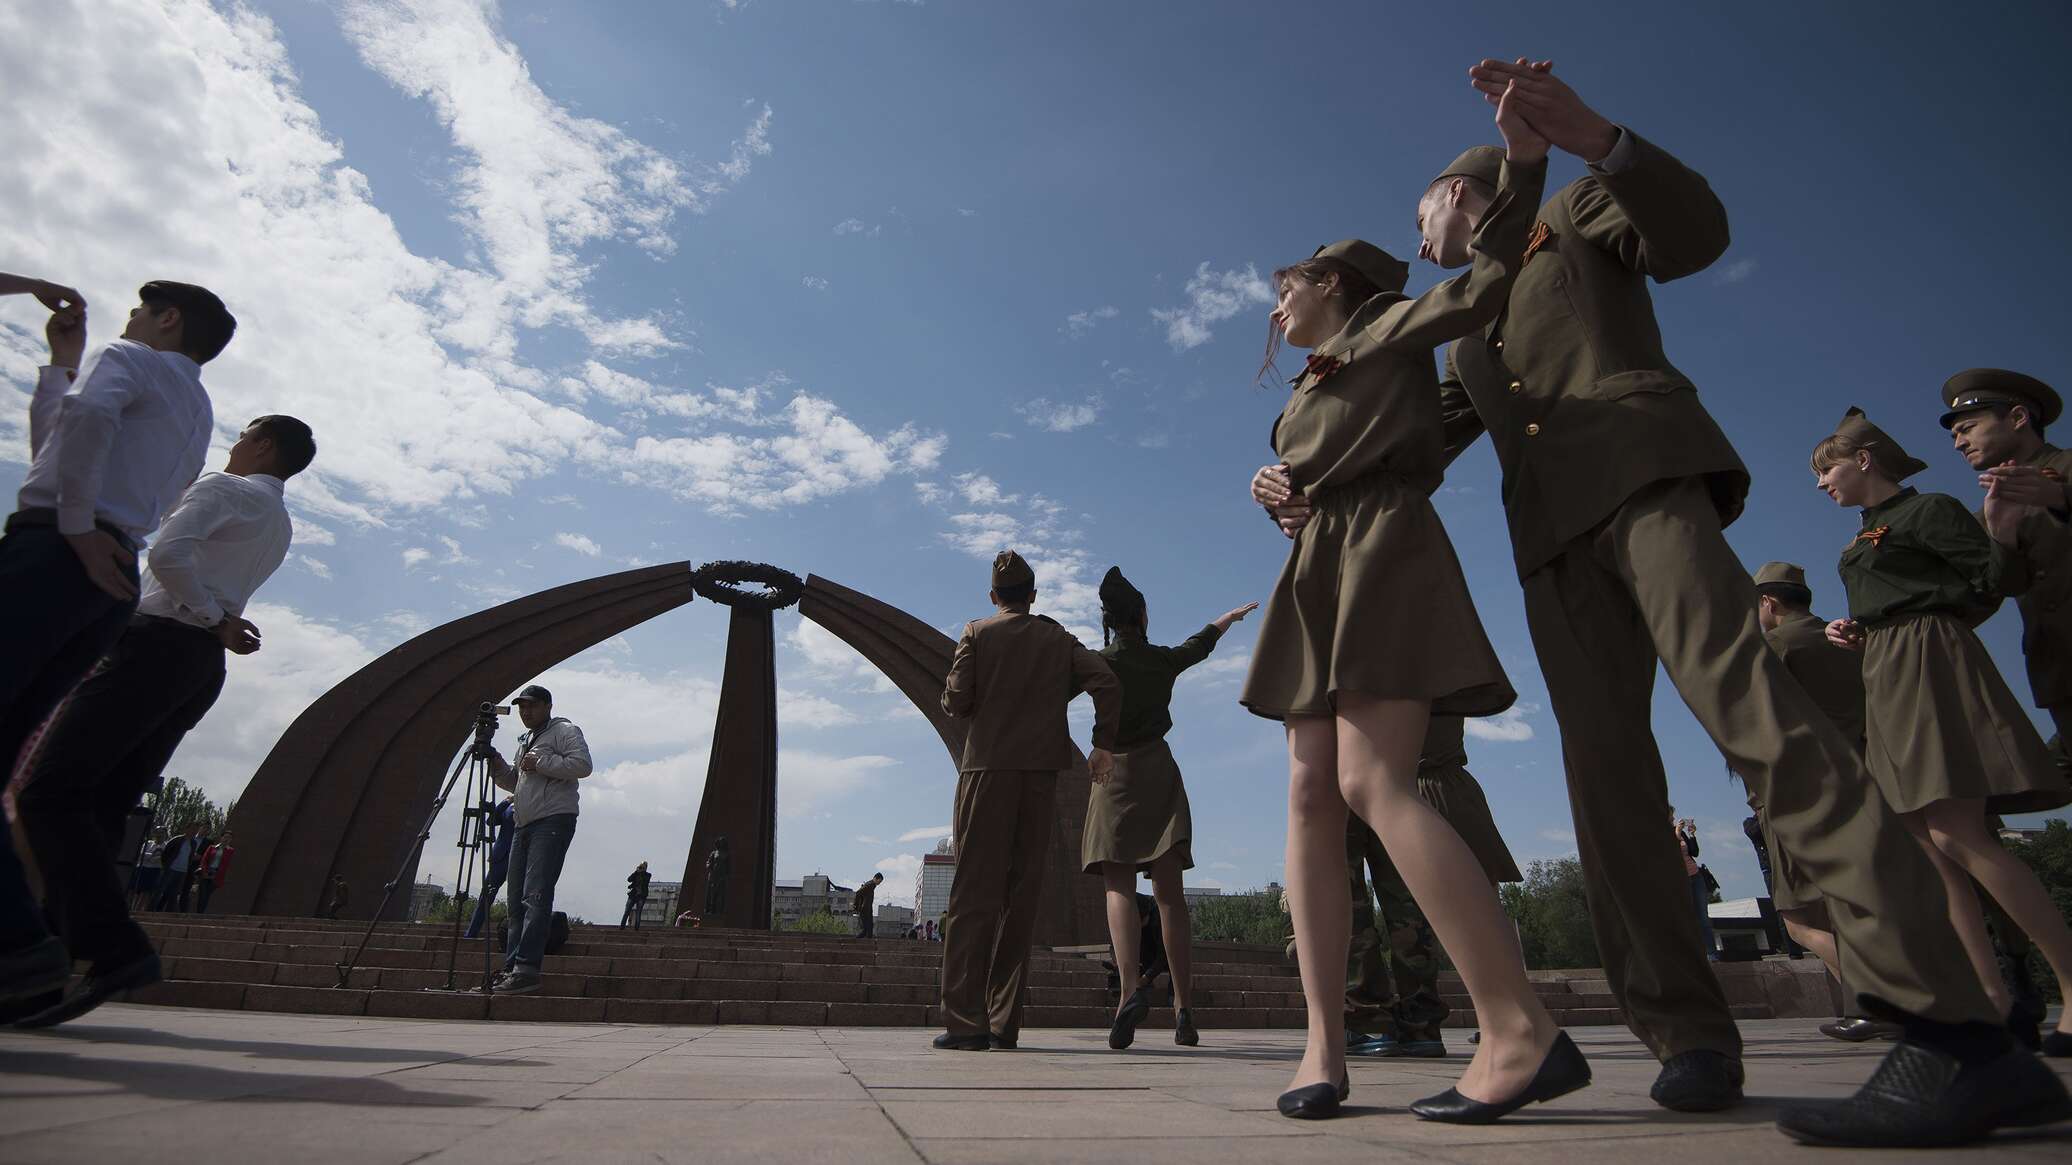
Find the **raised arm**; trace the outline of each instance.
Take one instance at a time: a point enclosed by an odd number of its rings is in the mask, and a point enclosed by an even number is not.
[[[974,672],[974,643],[971,625],[967,624],[955,650],[941,699],[941,707],[945,715],[955,718],[966,718],[973,714],[976,706],[976,678]]]
[[[1442,429],[1443,464],[1448,466],[1481,436],[1486,429],[1459,375],[1455,361],[1456,344],[1449,346],[1445,354],[1440,382],[1440,405]]]
[[[1547,164],[1544,157],[1524,164],[1508,161],[1502,166],[1497,194],[1484,213],[1468,246],[1473,257],[1469,271],[1432,287],[1419,297],[1390,306],[1363,331],[1367,340],[1397,351],[1426,351],[1485,327],[1500,314],[1519,270],[1544,185]]]

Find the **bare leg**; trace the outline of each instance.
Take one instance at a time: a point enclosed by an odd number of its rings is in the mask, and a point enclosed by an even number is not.
[[[1427,703],[1340,694],[1338,725],[1338,778],[1347,803],[1375,828],[1390,856],[1461,975],[1473,1000],[1482,1035],[1474,1057],[1456,1087],[1467,1098],[1490,1103],[1512,1098],[1528,1087],[1560,1031],[1528,980],[1510,922],[1477,859],[1449,823],[1419,796],[1416,775],[1418,754],[1430,715]],[[1343,945],[1335,953],[1338,968],[1344,965]]]
[[[1140,981],[1139,917],[1135,897],[1137,877],[1134,867],[1120,863],[1103,863],[1102,872],[1106,887],[1105,905],[1119,987],[1118,1016]]]
[[[1154,894],[1160,910],[1161,931],[1172,981],[1175,1008],[1191,1008],[1191,922],[1183,889],[1182,871],[1176,855],[1168,853],[1155,864],[1151,872]]]
[[[1978,881],[2043,955],[2059,981],[2061,998],[2072,999],[2072,932],[2033,870],[2012,854],[1986,828],[1983,801],[1973,799],[1936,802],[1921,811],[1934,847]],[[2072,1033],[2070,1011],[2061,1015],[2057,1030]],[[1995,962],[1991,982],[2005,992]]]
[[[2004,1017],[2012,1004],[2001,974],[1972,879],[1965,869],[1941,850],[1931,835],[1925,816],[1943,802],[1913,812],[1899,815],[1901,821],[1920,843],[1943,882],[1947,898],[1950,921],[1996,1012]]]
[[[1350,909],[1344,842],[1346,804],[1340,792],[1336,771],[1337,737],[1334,719],[1326,717],[1291,717],[1285,722],[1290,754],[1289,812],[1285,867],[1299,971],[1307,1010],[1306,1051],[1288,1087],[1292,1089],[1323,1083],[1336,1085],[1345,1073],[1343,1018]]]
[[[1837,943],[1832,931],[1813,925],[1807,921],[1808,913],[1797,910],[1778,911],[1779,917],[1789,937],[1801,946],[1814,953],[1830,973],[1839,980]]]

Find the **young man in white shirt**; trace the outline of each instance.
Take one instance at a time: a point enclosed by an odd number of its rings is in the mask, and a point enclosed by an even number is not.
[[[151,282],[142,288],[122,337],[84,360],[85,311],[77,301],[54,311],[47,329],[53,363],[42,370],[30,407],[31,464],[0,542],[0,724],[0,754],[12,765],[26,739],[119,637],[138,600],[136,552],[202,466],[213,426],[213,412],[199,370],[229,343],[236,321],[212,292],[189,284]],[[0,832],[0,1007],[62,986],[71,971],[64,944],[48,934],[6,830]]]
[[[242,616],[253,594],[281,566],[292,542],[292,524],[284,502],[284,482],[311,464],[317,447],[308,425],[293,417],[268,414],[245,426],[222,471],[197,478],[162,524],[148,555],[137,611],[115,646],[73,693],[44,734],[17,799],[18,816],[44,880],[47,906],[73,959],[91,963],[87,978],[59,1003],[21,1021],[23,1027],[49,1026],[81,1015],[117,993],[158,980],[161,966],[149,940],[128,914],[108,854],[132,805],[154,785],[181,740],[214,704],[226,679],[225,653],[249,654],[260,648],[259,629]],[[199,894],[203,911],[218,879],[206,866]],[[227,845],[210,852],[227,859]]]

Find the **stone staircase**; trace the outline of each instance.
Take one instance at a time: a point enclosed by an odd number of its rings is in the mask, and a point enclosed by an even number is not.
[[[363,934],[364,924],[298,918],[145,913],[138,918],[160,948],[167,980],[130,996],[131,1002],[222,1009],[417,1018],[573,1022],[939,1027],[940,944],[717,929],[635,931],[578,925],[561,952],[547,957],[539,993],[492,999],[480,994],[483,942],[460,942],[453,991],[445,991],[451,925],[382,924],[346,984],[339,988],[336,968]],[[1299,980],[1277,948],[1202,942],[1195,949],[1195,1020],[1205,1029],[1300,1027],[1305,1023]],[[1088,948],[1035,952],[1025,1022],[1031,1028],[1105,1028],[1113,1012],[1104,970]],[[1533,972],[1537,989],[1559,1023],[1572,1026],[1620,1022],[1601,971]],[[1757,976],[1721,974],[1739,1019],[1778,1015]],[[1459,980],[1448,975],[1440,985],[1454,1013],[1447,1026],[1472,1027],[1475,1020]],[[1171,1028],[1173,1012],[1159,1006],[1145,1026]]]

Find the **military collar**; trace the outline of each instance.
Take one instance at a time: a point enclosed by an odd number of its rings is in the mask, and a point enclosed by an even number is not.
[[[2050,459],[2061,454],[2063,451],[2046,441],[2041,443],[2039,449],[2024,463],[2032,466],[2043,465]]]
[[[1918,496],[1918,490],[1913,487],[1902,487],[1899,492],[1886,500],[1874,506],[1866,507],[1862,511],[1862,526],[1867,529],[1872,527],[1878,519],[1887,515],[1901,503]]]
[[[1824,628],[1827,621],[1809,610],[1801,614],[1795,614],[1780,624],[1780,627],[1800,623],[1811,623]]]

